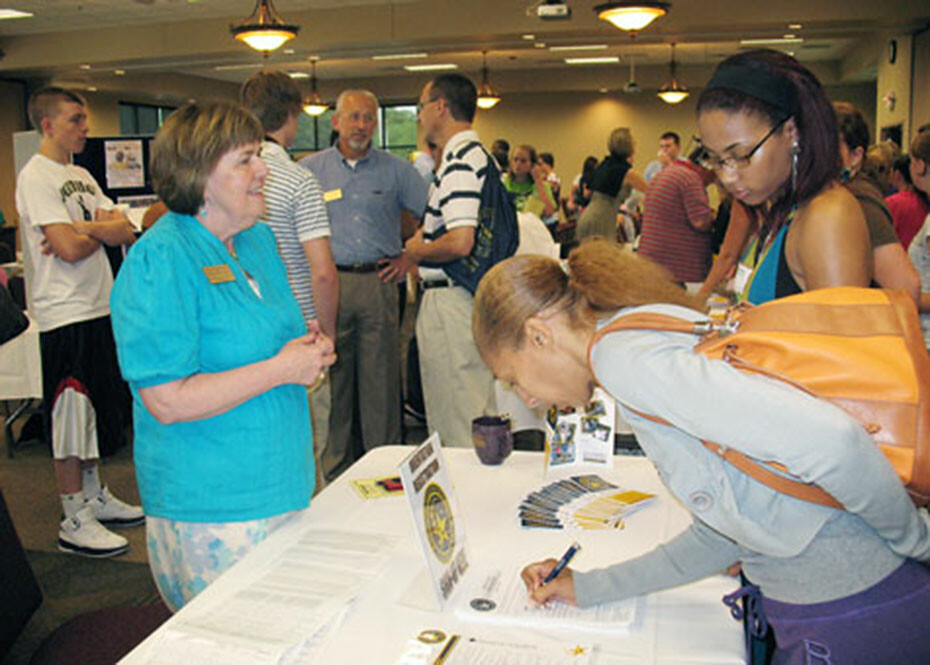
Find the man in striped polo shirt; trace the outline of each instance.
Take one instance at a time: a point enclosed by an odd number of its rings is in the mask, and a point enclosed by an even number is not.
[[[309,326],[318,324],[320,331],[330,338],[334,338],[338,301],[338,277],[330,246],[330,226],[320,186],[312,173],[293,162],[286,150],[295,142],[299,117],[302,110],[302,95],[300,89],[290,76],[280,71],[265,71],[254,74],[243,86],[241,96],[243,104],[259,118],[267,135],[260,153],[269,170],[264,190],[266,206],[265,221],[274,231],[279,252],[285,264],[291,289]],[[311,408],[318,487],[323,487],[320,456],[328,438],[330,393],[328,382],[324,382],[311,395]]]
[[[476,108],[477,92],[471,80],[458,74],[442,74],[426,85],[419,99],[418,116],[427,140],[441,146],[441,161],[437,171],[438,181],[431,189],[422,227],[405,245],[404,257],[411,262],[448,263],[469,255],[473,246],[482,186],[487,172],[488,158],[472,126]],[[428,427],[432,431],[438,431],[444,446],[471,447],[471,419],[496,410],[492,375],[483,362],[474,343],[471,325],[473,298],[469,291],[453,284],[441,268],[421,267],[420,274],[425,290],[418,314],[416,330]]]
[[[712,256],[710,231],[716,215],[709,204],[706,188],[713,180],[713,173],[690,161],[676,161],[657,173],[650,182],[645,196],[639,254],[667,268],[676,280],[693,290],[699,289],[710,268]]]

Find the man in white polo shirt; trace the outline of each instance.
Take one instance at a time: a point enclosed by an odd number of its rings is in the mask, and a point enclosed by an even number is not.
[[[472,127],[476,106],[477,93],[474,84],[467,78],[458,74],[442,74],[426,85],[419,99],[419,119],[428,140],[441,147],[441,161],[437,170],[438,181],[431,189],[422,227],[405,245],[404,258],[414,263],[449,263],[469,255],[475,240],[481,190],[488,168],[488,157]],[[418,315],[416,328],[428,428],[439,432],[444,446],[471,447],[471,419],[496,410],[492,375],[483,362],[474,343],[471,325],[473,298],[467,289],[453,284],[441,268],[421,267],[420,274],[425,291]]]
[[[78,94],[61,88],[48,87],[32,93],[28,105],[29,118],[41,135],[40,149],[19,173],[15,195],[25,249],[34,272],[31,276],[32,314],[40,332],[46,426],[50,427],[56,476],[64,514],[59,530],[58,547],[67,552],[97,557],[113,556],[128,550],[128,541],[103,526],[134,526],[144,522],[142,510],[116,499],[99,480],[98,463],[101,449],[114,449],[122,443],[131,417],[131,397],[119,373],[109,316],[109,299],[113,277],[103,245],[118,246],[134,242],[133,228],[85,169],[71,164],[71,155],[82,151],[88,134],[86,104]]]

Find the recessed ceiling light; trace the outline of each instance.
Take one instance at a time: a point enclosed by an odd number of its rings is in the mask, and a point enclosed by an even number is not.
[[[87,90],[93,92],[95,92],[99,89],[95,86],[89,86],[88,85]]]
[[[285,49],[282,51],[284,55],[285,54],[291,55],[295,54],[295,50],[291,48],[287,48],[289,49]]]
[[[91,69],[91,65],[87,64],[82,64],[78,67],[82,70],[89,70]]]
[[[601,88],[599,88],[599,92],[603,94],[607,93],[608,91],[608,89],[603,87]]]
[[[522,34],[522,39],[529,41],[531,41],[535,39],[535,35],[533,34]]]
[[[372,56],[372,60],[389,60],[412,59],[427,58],[429,53],[421,52],[415,53],[404,53]]]
[[[788,33],[790,34],[784,34],[783,37],[785,39],[794,39],[796,38],[796,34],[792,34]]]
[[[803,27],[803,25],[799,23],[792,23],[787,25],[788,29],[793,30],[801,30]]]
[[[293,79],[305,79],[310,78],[309,74],[305,72],[296,71],[294,72],[288,72],[288,75]]]
[[[125,70],[121,69],[117,69],[113,71],[114,75],[121,76],[125,75]]]
[[[606,56],[604,57],[589,57],[565,58],[564,61],[566,64],[575,65],[598,64],[604,64],[619,63],[619,57],[615,56]]]
[[[605,50],[609,46],[605,44],[589,44],[583,45],[550,46],[549,50],[554,52],[561,51],[571,51],[575,50],[580,51]]]
[[[457,69],[457,65],[450,63],[439,63],[435,64],[413,65],[405,65],[404,69],[408,71],[423,71],[448,70]]]
[[[30,12],[26,12],[13,9],[0,9],[0,20],[26,18],[35,16]]]
[[[534,47],[539,49],[546,48],[546,43],[542,42],[534,42]]]
[[[741,39],[739,43],[743,46],[762,45],[775,45],[782,44],[801,43],[805,40],[801,38],[760,38],[756,39]]]

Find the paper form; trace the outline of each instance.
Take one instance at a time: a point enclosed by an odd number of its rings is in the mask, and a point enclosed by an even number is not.
[[[542,607],[533,606],[528,600],[526,588],[516,569],[507,571],[494,570],[475,578],[481,582],[467,589],[456,611],[457,616],[468,620],[525,625],[531,625],[613,632],[627,631],[635,621],[637,614],[637,602],[635,598],[615,603],[603,604],[584,610],[558,601]]]
[[[159,646],[146,662],[152,665],[183,662],[223,663],[278,663],[286,653],[321,633],[383,569],[398,538],[389,534],[317,528],[308,530],[279,556],[250,575],[252,581],[235,591],[212,598],[211,602],[191,608],[176,619]],[[164,652],[186,655],[178,660],[165,660]],[[190,658],[191,653],[204,654],[203,658]]]

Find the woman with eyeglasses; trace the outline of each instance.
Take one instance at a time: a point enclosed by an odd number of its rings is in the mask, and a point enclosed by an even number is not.
[[[729,57],[720,64],[698,100],[698,123],[704,152],[702,165],[715,171],[720,181],[733,196],[762,217],[761,229],[743,257],[750,270],[742,290],[742,298],[756,304],[802,291],[833,286],[868,286],[872,277],[872,251],[865,219],[857,200],[836,180],[840,170],[838,133],[834,112],[823,88],[812,73],[791,57],[773,50],[755,50]]]

